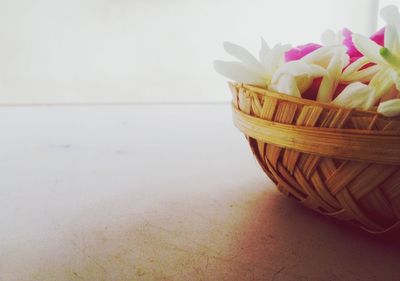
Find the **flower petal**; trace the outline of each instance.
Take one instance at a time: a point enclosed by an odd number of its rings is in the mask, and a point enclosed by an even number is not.
[[[395,84],[393,80],[396,73],[392,70],[389,68],[383,68],[376,73],[371,80],[369,84],[369,86],[373,87],[375,89],[375,93],[374,97],[373,104],[377,103],[381,98],[384,95],[389,91],[390,91],[391,87]]]
[[[400,73],[397,71],[392,71],[390,74],[391,79],[392,77],[392,82],[394,83],[397,90],[400,90]]]
[[[348,76],[358,71],[370,62],[369,61],[366,57],[360,57],[360,58],[348,65],[343,72],[342,76]]]
[[[366,57],[373,62],[379,64],[383,64],[385,65],[386,63],[381,56],[379,52],[381,48],[381,46],[376,43],[368,38],[359,34],[353,34],[352,37],[354,43],[357,49]]]
[[[295,79],[292,75],[288,74],[283,74],[276,83],[270,84],[269,89],[277,92],[297,97],[301,97],[300,92],[297,86],[296,80]]]
[[[220,74],[224,76],[237,82],[245,83],[250,84],[257,85],[265,87],[266,82],[262,78],[242,64],[238,62],[218,61],[214,61],[213,65],[215,70]]]
[[[277,44],[272,48],[266,56],[263,57],[265,58],[261,61],[262,65],[268,74],[272,76],[272,75],[281,65],[285,63],[285,59],[284,56],[285,52],[289,50],[292,47],[289,45],[285,45]]]
[[[371,96],[375,94],[374,88],[359,82],[355,82],[348,85],[334,100],[332,104],[348,108],[360,108],[366,110],[370,109],[372,107],[371,100],[372,102]]]
[[[264,65],[267,63],[268,55],[271,50],[269,46],[266,41],[265,41],[263,37],[261,37],[261,47],[259,53],[259,60],[263,66]]]
[[[380,12],[381,16],[387,24],[385,29],[384,36],[384,46],[389,49],[393,52],[396,53],[400,52],[399,40],[400,24],[400,15],[397,7],[393,5],[390,5],[380,10],[382,11]]]
[[[327,67],[327,74],[323,76],[318,92],[317,97],[317,101],[324,102],[329,102],[331,101],[339,82],[344,66],[348,64],[349,57],[346,53],[346,48],[336,48],[334,53]]]
[[[355,81],[364,82],[368,83],[373,77],[381,68],[379,65],[372,65],[372,66],[362,69],[358,71],[355,71],[351,73],[346,73],[345,75],[344,71],[342,75],[341,81],[346,82],[351,82]]]
[[[383,95],[382,96],[380,100],[380,102],[382,102],[393,99],[399,98],[399,91],[397,90],[395,85],[393,85],[388,92]]]
[[[320,48],[302,58],[302,61],[309,63],[316,64],[324,68],[327,68],[330,62],[333,55],[339,52],[339,53],[343,54],[344,58],[346,58],[347,63],[348,61],[348,56],[344,53],[346,53],[346,48],[343,46],[324,46]]]
[[[252,69],[254,72],[261,73],[263,72],[263,68],[259,62],[249,51],[242,47],[236,44],[229,42],[224,42],[223,45],[226,52],[236,58],[243,63],[246,67]]]
[[[304,93],[308,90],[309,90],[313,83],[315,79],[311,77],[301,76],[297,76],[299,77],[295,77],[297,86],[302,97],[303,96],[303,92]]]
[[[381,9],[380,14],[383,20],[389,25],[393,25],[398,30],[400,30],[400,14],[397,7],[394,5],[389,5]]]
[[[392,117],[400,115],[400,99],[393,99],[391,100],[390,100],[383,102],[380,103],[377,109],[377,113],[378,112],[385,116]]]
[[[320,65],[319,61],[320,62],[327,58],[326,57],[330,55],[330,53],[329,52],[335,47],[331,46],[324,46],[320,48],[311,53],[310,53],[302,58],[302,62],[303,61],[307,63],[317,63]]]
[[[395,53],[397,53],[399,50],[398,36],[397,31],[393,25],[387,25],[385,29],[385,41],[384,46]]]
[[[321,45],[313,43],[309,43],[309,44],[302,45],[295,47],[291,49],[285,53],[285,61],[288,62],[301,59],[302,58],[306,55],[312,52],[321,47]]]
[[[343,38],[343,42],[341,43],[347,47],[347,51],[348,55],[352,58],[355,58],[362,57],[362,55],[356,48],[353,42],[352,37],[353,34],[349,29],[345,28],[342,31]]]
[[[385,31],[385,27],[383,27],[372,35],[371,34],[370,39],[376,43],[381,46],[384,46]]]
[[[320,77],[326,74],[326,70],[320,66],[306,63],[300,60],[301,61],[293,61],[283,64],[274,74],[272,78],[272,83],[276,83],[277,79],[278,81],[282,75],[289,74],[292,76],[297,76],[316,77]]]

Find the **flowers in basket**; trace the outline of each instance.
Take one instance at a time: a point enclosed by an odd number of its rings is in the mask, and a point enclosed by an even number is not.
[[[224,47],[227,53],[236,58],[239,61],[214,61],[214,67],[217,72],[237,82],[255,85],[273,91],[302,98],[310,99],[343,107],[367,110],[375,110],[386,116],[395,116],[400,115],[400,15],[397,7],[391,5],[382,9],[380,14],[387,25],[368,38],[362,35],[354,33],[347,29],[337,34],[331,31],[324,32],[322,36],[322,45],[312,43],[295,47],[278,44],[271,48],[262,38],[258,59],[245,49],[233,43],[225,42]]]

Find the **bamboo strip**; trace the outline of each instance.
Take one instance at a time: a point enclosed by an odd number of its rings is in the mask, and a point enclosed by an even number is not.
[[[268,176],[274,181],[281,192],[300,201],[304,205],[334,218],[354,222],[367,231],[378,234],[400,230],[400,118],[385,118],[373,110],[369,111],[345,109],[329,104],[292,97],[272,92],[249,85],[239,84],[230,84],[233,97],[233,111],[234,123],[245,135],[258,162]]]
[[[337,158],[359,161],[365,161],[386,164],[400,164],[400,135],[391,135],[378,131],[383,134],[366,134],[361,130],[330,129],[310,127],[303,127],[264,120],[245,114],[234,108],[234,123],[242,132],[249,136],[267,143],[271,143],[282,148],[291,148],[303,152],[323,156],[330,156],[334,155]],[[278,159],[277,152],[274,156],[274,161]]]

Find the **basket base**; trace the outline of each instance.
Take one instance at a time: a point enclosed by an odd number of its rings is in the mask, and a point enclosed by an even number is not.
[[[391,204],[384,193],[385,185],[393,181],[392,177],[397,177],[398,171],[397,167],[389,168],[382,165],[342,160],[334,160],[309,154],[305,154],[261,142],[255,139],[247,137],[252,151],[259,164],[267,175],[276,185],[279,191],[289,197],[294,199],[307,207],[316,211],[326,216],[347,222],[377,236],[388,239],[395,239],[400,236],[400,221],[396,215],[400,209],[396,209],[396,205]],[[360,184],[367,175],[369,179],[371,174],[375,175],[373,184],[382,186],[369,194],[365,192],[366,186]],[[292,157],[296,158],[296,166],[290,161]],[[351,175],[347,181],[345,175]],[[370,179],[369,184],[373,186]]]

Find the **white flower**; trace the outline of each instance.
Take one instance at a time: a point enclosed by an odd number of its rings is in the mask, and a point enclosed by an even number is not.
[[[313,64],[309,64],[300,59],[301,60],[295,61],[291,61],[284,64],[274,73],[269,89],[277,92],[290,94],[294,96],[301,97],[301,94],[305,91],[310,87],[312,82],[315,77],[320,77],[326,74],[326,71],[321,67],[317,65]]]
[[[369,84],[371,86],[375,88],[375,95],[373,99],[374,104],[377,102],[386,94],[391,90],[394,84],[399,91],[400,89],[399,71],[400,67],[400,15],[396,6],[391,5],[381,9],[381,17],[385,20],[387,24],[385,28],[384,41],[384,48],[366,37],[358,34],[353,34],[353,41],[356,47],[366,58],[359,62],[359,67],[371,62],[375,63],[377,65],[365,69],[365,72],[370,71],[371,73],[375,72]]]
[[[361,57],[352,63],[348,66],[346,68],[342,73],[341,82],[345,83],[350,83],[356,81],[368,83],[373,77],[380,69],[381,68],[379,65],[375,65],[364,68],[366,65],[370,63],[369,59],[365,57]]]
[[[350,108],[359,108],[364,110],[368,110],[373,106],[372,102],[375,94],[375,89],[372,87],[362,83],[358,82],[354,82],[346,86],[346,87],[332,102],[332,104],[343,107]]]
[[[394,99],[390,100],[383,102],[380,103],[377,109],[377,113],[378,112],[385,116],[392,117],[399,115],[400,115],[400,99]]]
[[[346,47],[342,46],[332,45],[334,46],[324,46],[305,56],[302,60],[307,63],[310,63],[318,65],[326,69],[326,73],[323,77],[318,92],[317,97],[317,101],[324,102],[330,102],[337,87],[341,78],[343,68],[349,63],[349,59]]]
[[[252,55],[252,54],[242,47],[229,42],[224,42],[224,48],[226,52],[239,60],[241,62],[214,61],[214,67],[217,72],[235,81],[266,87],[271,82],[273,74],[279,66],[283,64],[285,60],[284,55],[286,51],[290,49],[290,45],[285,45],[277,44],[271,50],[266,42],[262,39],[262,45],[259,54],[259,60]]]
[[[313,78],[322,76],[326,73],[324,69],[317,65],[308,63],[302,60],[285,63],[285,52],[290,49],[290,45],[285,45],[277,44],[271,49],[262,38],[262,42],[258,60],[245,49],[233,43],[225,42],[224,47],[228,53],[239,60],[241,62],[214,61],[214,67],[217,72],[235,81],[245,83],[256,85],[286,94],[299,97],[311,84]]]

